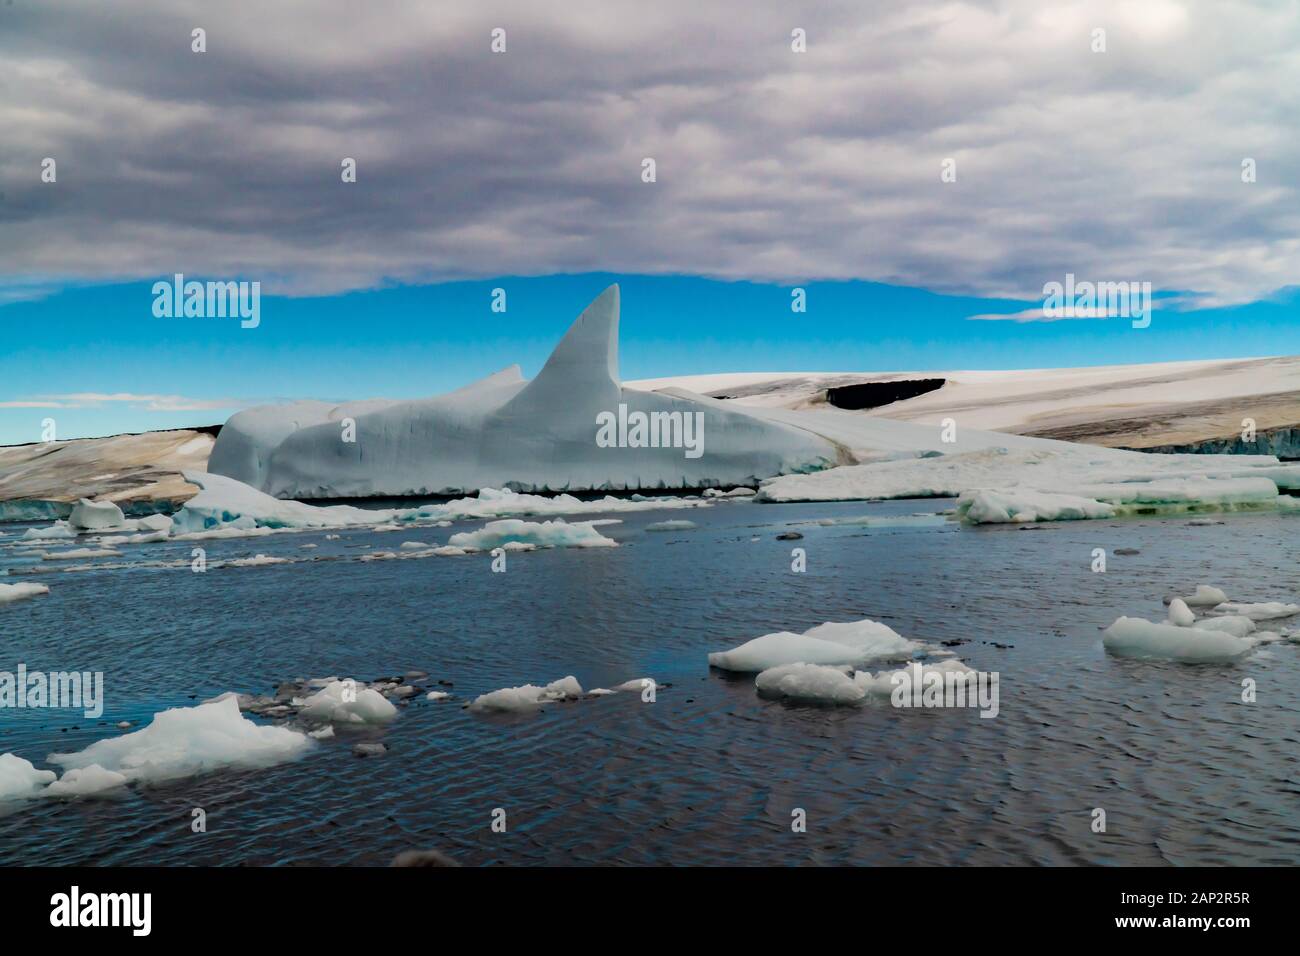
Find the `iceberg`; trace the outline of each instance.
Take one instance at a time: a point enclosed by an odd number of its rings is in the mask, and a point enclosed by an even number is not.
[[[795,702],[825,704],[852,704],[863,700],[866,691],[854,681],[852,668],[803,663],[794,663],[767,669],[759,673],[755,680],[756,690],[760,696],[789,700]]]
[[[107,780],[103,772],[118,774],[127,782],[147,784],[187,777],[226,767],[264,767],[299,757],[313,744],[306,735],[281,727],[261,726],[242,716],[236,698],[228,697],[193,707],[178,707],[158,713],[146,728],[119,737],[101,740],[76,753],[51,754],[47,760],[70,771],[84,771],[76,776],[63,775],[70,793]]]
[[[11,753],[0,754],[0,801],[16,800],[39,796],[45,788],[55,780],[57,775],[53,771],[37,770],[32,763]]]
[[[129,783],[128,777],[116,771],[108,770],[97,764],[92,764],[86,767],[67,770],[59,780],[50,784],[44,791],[44,796],[86,796],[116,789]]]
[[[1243,603],[1225,602],[1217,605],[1212,608],[1213,613],[1222,614],[1240,615],[1254,621],[1269,620],[1290,617],[1300,613],[1300,605],[1275,601],[1256,603]]]
[[[727,651],[710,653],[708,659],[710,665],[725,670],[744,673],[757,673],[777,667],[798,663],[840,666],[857,664],[873,660],[906,660],[922,647],[919,643],[905,639],[886,625],[867,619],[854,622],[821,624],[803,633],[777,632],[753,639]]]
[[[560,519],[538,523],[513,518],[490,522],[481,530],[454,534],[449,538],[448,547],[457,548],[467,552],[490,550],[500,547],[509,549],[510,545],[528,545],[534,547],[574,547],[578,548],[617,547],[617,542],[601,534],[588,522],[567,523]]]
[[[85,530],[114,530],[122,527],[126,519],[120,507],[111,501],[96,502],[82,497],[72,509],[68,522],[74,528]]]
[[[9,603],[49,593],[49,587],[43,584],[22,582],[15,584],[8,584],[0,583],[0,605]]]
[[[1168,622],[1176,626],[1191,627],[1197,622],[1194,614],[1186,603],[1180,598],[1174,598],[1170,604],[1168,614]]]
[[[307,699],[300,711],[300,716],[308,720],[323,723],[366,724],[380,724],[389,722],[397,716],[397,708],[377,690],[357,684],[337,680],[329,682],[318,692]]]
[[[835,443],[809,430],[730,409],[690,393],[646,392],[622,386],[618,373],[619,288],[614,284],[601,293],[576,319],[535,379],[525,381],[516,365],[448,394],[415,401],[376,400],[341,404],[306,402],[254,408],[236,413],[223,427],[208,462],[208,472],[234,479],[277,498],[457,495],[489,487],[528,491],[625,490],[755,485],[763,477],[826,467],[839,460]]]
[[[1104,632],[1103,645],[1107,651],[1118,656],[1146,659],[1163,659],[1186,662],[1229,662],[1237,660],[1257,645],[1257,640],[1221,631],[1198,627],[1186,627],[1121,616]]]
[[[1283,464],[1267,456],[1149,454],[1045,440],[1019,438],[1038,443],[1030,447],[989,447],[976,450],[932,453],[845,466],[810,474],[778,476],[764,481],[757,496],[763,502],[866,500],[921,497],[957,497],[956,515],[969,525],[1108,518],[1123,515],[1169,515],[1216,511],[1286,511],[1300,508],[1300,499],[1282,493],[1300,488],[1300,464]]]
[[[580,698],[584,694],[580,685],[574,676],[568,676],[541,687],[529,684],[517,687],[500,689],[478,696],[469,706],[470,711],[483,712],[531,712],[547,703]]]

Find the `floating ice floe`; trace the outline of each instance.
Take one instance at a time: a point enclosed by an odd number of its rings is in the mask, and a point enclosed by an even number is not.
[[[756,690],[762,696],[809,703],[848,704],[860,702],[865,698],[865,690],[854,682],[852,667],[820,665],[801,662],[777,666],[761,671],[755,679]]]
[[[856,665],[870,661],[907,660],[923,645],[902,637],[886,625],[867,619],[855,622],[825,623],[800,634],[789,632],[777,632],[756,638],[727,651],[709,654],[709,665],[734,672],[756,673],[786,664]]]
[[[259,553],[252,557],[233,559],[222,563],[224,566],[237,567],[257,567],[289,563],[293,563],[291,559],[282,557],[270,556]]]
[[[123,527],[126,520],[124,514],[118,505],[110,501],[93,501],[82,497],[72,509],[68,522],[72,527],[84,530],[96,530],[117,529]]]
[[[560,519],[541,522],[530,522],[519,519],[505,519],[491,522],[478,531],[456,533],[449,538],[449,546],[469,551],[489,550],[514,544],[523,544],[538,547],[618,547],[618,542],[601,534],[591,524],[583,522],[568,523]]]
[[[646,531],[653,532],[658,532],[681,531],[694,529],[698,526],[693,522],[688,520],[667,520],[648,524],[645,528]]]
[[[32,763],[11,753],[0,754],[0,801],[20,800],[39,796],[44,789],[57,778],[57,774],[51,771],[36,769]]]
[[[1181,598],[1174,598],[1169,605],[1168,622],[1176,626],[1191,627],[1196,621],[1195,615]]]
[[[579,698],[584,694],[580,685],[574,676],[568,676],[543,686],[529,685],[501,689],[478,696],[469,706],[470,710],[481,712],[528,712],[548,703]]]
[[[1217,587],[1202,584],[1197,586],[1193,594],[1182,599],[1188,607],[1211,607],[1228,601],[1226,593]],[[1172,598],[1166,599],[1166,603],[1171,603]]]
[[[799,663],[786,664],[764,670],[756,676],[755,687],[759,695],[799,703],[838,705],[857,704],[871,697],[890,697],[901,683],[932,680],[941,687],[950,675],[968,675],[974,673],[970,667],[955,658],[938,663],[914,664],[914,670],[883,670],[875,674],[868,671],[855,671],[852,667]],[[996,674],[988,677],[996,681]]]
[[[345,505],[319,506],[274,498],[228,477],[199,472],[185,472],[186,479],[202,489],[172,518],[174,540],[196,540],[202,537],[230,537],[251,536],[279,531],[319,528],[367,527],[371,530],[404,530],[417,527],[446,526],[455,520],[625,512],[707,506],[707,502],[670,497],[642,498],[634,500],[609,497],[588,501],[565,494],[550,497],[484,488],[476,496],[404,509],[365,509]]]
[[[57,781],[50,784],[44,791],[44,796],[88,796],[116,789],[130,782],[125,774],[104,768],[96,763],[83,768],[68,769]]]
[[[119,551],[107,548],[80,548],[57,552],[42,552],[41,557],[43,561],[78,560],[105,557],[117,557],[121,555]]]
[[[1256,632],[1257,627],[1254,621],[1247,617],[1241,616],[1224,616],[1220,617],[1207,617],[1196,620],[1192,626],[1199,629],[1215,631],[1231,634],[1237,637],[1245,637]]]
[[[1222,602],[1211,609],[1213,613],[1239,615],[1254,621],[1270,620],[1290,617],[1300,613],[1300,605],[1275,601],[1270,602],[1246,603]]]
[[[282,727],[258,725],[242,716],[236,700],[229,697],[193,707],[172,708],[155,715],[151,723],[139,731],[99,741],[76,753],[51,754],[47,761],[71,771],[88,771],[93,766],[122,776],[125,782],[148,784],[182,778],[224,768],[266,767],[301,756],[312,744],[307,735]],[[69,790],[105,779],[98,770],[67,780]]]
[[[8,584],[0,583],[0,605],[9,603],[49,593],[49,587],[43,584],[22,582],[15,584]]]
[[[1163,659],[1187,662],[1228,662],[1235,661],[1251,651],[1260,642],[1255,638],[1197,626],[1187,627],[1122,616],[1105,630],[1102,643],[1107,651],[1118,656],[1146,659]]]
[[[1300,488],[1300,466],[1281,463],[1269,456],[1195,455],[1157,455],[1057,442],[1020,447],[1008,446],[941,454],[929,454],[839,467],[813,474],[780,476],[763,482],[757,498],[763,501],[875,500],[912,497],[958,497],[957,514],[964,522],[976,524],[1107,518],[1131,514],[1178,514],[1213,511],[1293,510],[1300,507],[1300,500],[1280,493]]]
[[[76,532],[64,521],[60,520],[48,527],[36,527],[27,529],[20,540],[29,541],[38,541],[68,539],[76,538]]]
[[[397,716],[397,708],[377,690],[359,685],[357,682],[333,681],[324,686],[320,691],[306,700],[299,711],[299,716],[307,720],[325,723],[364,724],[379,724],[389,722]]]

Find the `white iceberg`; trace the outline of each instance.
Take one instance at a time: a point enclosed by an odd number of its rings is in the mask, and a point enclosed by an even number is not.
[[[30,528],[26,530],[21,539],[27,541],[38,541],[68,539],[76,538],[76,532],[70,527],[66,521],[56,521],[53,525],[43,528]]]
[[[44,584],[21,582],[16,584],[8,584],[0,583],[0,605],[9,603],[49,593],[49,587]]]
[[[905,680],[916,684],[918,674],[922,687],[926,683],[927,675],[970,674],[973,669],[956,658],[936,663],[919,664],[919,672],[911,672],[905,669],[881,671],[875,675],[861,670],[854,675],[854,683],[862,689],[865,695],[881,697],[891,696],[896,688]],[[998,675],[991,673],[987,676],[991,680],[997,680]]]
[[[584,694],[579,682],[571,675],[543,686],[529,685],[501,689],[478,696],[469,706],[471,710],[481,712],[530,712],[547,703],[578,698]]]
[[[108,548],[80,548],[57,552],[42,552],[41,559],[45,561],[68,560],[76,560],[92,558],[120,556],[120,551]]]
[[[1211,607],[1228,601],[1226,593],[1217,587],[1202,584],[1197,586],[1194,593],[1184,599],[1186,605],[1190,607]]]
[[[975,450],[913,451],[904,457],[843,466],[812,474],[779,476],[763,482],[758,495],[760,501],[877,500],[916,497],[957,497],[957,515],[970,524],[1109,518],[1119,515],[1166,515],[1213,511],[1292,510],[1300,507],[1300,500],[1280,493],[1300,487],[1300,467],[1266,456],[1200,455],[1159,455],[1044,440],[1001,436],[986,435],[979,439],[989,446]]]
[[[516,365],[444,396],[412,401],[375,400],[337,405],[315,402],[260,407],[236,413],[223,427],[209,461],[209,471],[234,478],[277,497],[310,498],[457,494],[488,487],[532,491],[653,489],[755,484],[759,478],[833,465],[839,456],[834,442],[811,431],[726,408],[720,403],[672,390],[654,394],[621,386],[617,368],[619,290],[611,285],[574,322],[535,379],[524,381]],[[341,440],[345,419],[355,426],[354,442]]]
[[[36,769],[32,763],[11,753],[0,754],[0,801],[24,799],[39,796],[46,787],[58,777],[54,772]]]
[[[82,497],[72,509],[68,522],[74,528],[86,530],[100,530],[117,529],[123,527],[126,519],[120,507],[112,501],[93,501]]]
[[[1225,632],[1198,627],[1185,627],[1120,616],[1104,633],[1103,644],[1107,651],[1118,656],[1146,659],[1163,659],[1186,662],[1230,662],[1239,659],[1255,647],[1257,641]]]
[[[1189,627],[1196,623],[1196,617],[1182,598],[1174,598],[1170,604],[1168,614],[1169,623],[1178,626]]]
[[[651,532],[665,532],[691,530],[698,526],[693,522],[688,520],[667,520],[656,522],[646,525],[645,530]]]
[[[1196,621],[1193,626],[1200,629],[1223,632],[1239,637],[1245,637],[1256,632],[1257,628],[1255,623],[1250,618],[1242,616],[1204,617]]]
[[[449,539],[448,546],[468,551],[483,551],[513,545],[531,545],[535,547],[573,547],[577,548],[618,547],[617,542],[601,534],[588,522],[567,523],[560,519],[542,522],[530,522],[519,519],[503,519],[489,523],[481,530],[454,534]]]
[[[767,669],[759,673],[754,682],[759,695],[806,703],[849,704],[860,702],[865,697],[866,691],[853,680],[852,668],[803,663],[793,663]]]
[[[44,792],[44,796],[86,796],[116,789],[130,782],[123,773],[107,769],[97,764],[92,764],[86,767],[70,769],[65,772],[60,779],[49,785]]]
[[[389,722],[397,716],[397,708],[378,691],[349,681],[336,680],[328,683],[318,692],[306,700],[298,715],[308,720],[325,723],[362,724],[379,724]]]
[[[1224,602],[1213,607],[1212,611],[1217,614],[1239,615],[1255,621],[1279,619],[1300,614],[1300,605],[1275,601],[1270,602],[1244,603]]]
[[[229,697],[209,703],[158,712],[148,726],[136,732],[96,742],[78,753],[51,754],[47,760],[68,770],[86,770],[94,765],[125,777],[128,782],[147,784],[187,777],[223,768],[264,767],[299,757],[312,745],[305,735],[283,727],[261,726],[241,716],[236,699]]]
[[[886,625],[867,619],[854,622],[822,624],[803,633],[778,632],[758,637],[727,651],[710,653],[708,659],[711,666],[734,672],[756,673],[786,664],[854,665],[875,660],[906,660],[922,647],[919,643],[905,639]]]

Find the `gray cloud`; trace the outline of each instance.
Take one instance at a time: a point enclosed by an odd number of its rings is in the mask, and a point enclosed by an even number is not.
[[[180,273],[260,278],[268,291],[321,294],[397,281],[596,270],[767,279],[859,278],[1034,300],[1045,282],[1068,273],[1204,293],[1203,303],[1250,301],[1295,282],[1300,249],[1299,25],[1292,4],[1198,0],[1043,4],[1039,2],[754,4],[685,2],[417,3],[412,0],[279,0],[275,3],[123,0],[108,4],[0,0],[0,297],[62,280],[149,278]],[[43,156],[58,160],[58,183],[38,181]],[[357,158],[358,183],[340,183],[341,158]],[[507,29],[508,53],[489,52],[490,29]],[[191,28],[207,30],[208,53],[190,52]],[[807,29],[808,53],[790,52],[792,28]],[[1241,183],[1242,158],[1258,161],[1259,182]],[[644,156],[656,158],[658,183],[639,181]],[[1107,30],[1107,53],[1090,52],[1094,27]],[[957,183],[940,183],[940,163],[955,158]]]

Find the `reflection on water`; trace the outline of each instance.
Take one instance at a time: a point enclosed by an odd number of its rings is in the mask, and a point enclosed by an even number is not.
[[[145,567],[9,578],[51,584],[52,594],[0,608],[0,668],[104,670],[107,704],[101,723],[68,711],[0,711],[0,748],[35,761],[119,733],[112,725],[231,690],[268,693],[283,679],[347,673],[367,680],[416,668],[453,683],[453,702],[411,701],[393,725],[326,741],[304,760],[265,770],[222,772],[103,800],[29,802],[0,816],[0,864],[386,864],[403,848],[436,847],[468,863],[958,864],[1296,864],[1300,852],[1300,645],[1276,644],[1233,666],[1192,666],[1109,659],[1098,631],[1120,614],[1160,618],[1162,596],[1212,582],[1240,600],[1296,599],[1295,516],[1227,516],[1223,525],[1191,527],[1180,519],[1063,523],[1030,533],[1010,528],[966,529],[909,515],[949,503],[909,501],[877,504],[723,505],[690,513],[695,530],[645,533],[664,513],[638,513],[600,529],[623,548],[511,554],[506,574],[491,574],[488,556],[361,562],[362,546],[393,550],[404,540],[443,542],[456,529],[294,534],[207,543],[210,561],[261,554],[321,560],[193,574],[187,568]],[[758,698],[751,680],[708,671],[705,655],[763,633],[861,617],[881,619],[909,638],[967,642],[954,648],[973,667],[1001,672],[1001,715],[988,721],[973,711],[897,711],[882,703],[843,709],[798,707]],[[536,716],[482,718],[458,706],[478,692],[573,674],[589,689],[649,675],[663,683],[652,705],[632,693],[550,706]],[[119,561],[188,559],[190,544],[127,547]],[[352,742],[383,739],[388,755],[358,760]],[[1090,572],[1094,547],[1109,549],[1108,573]],[[807,551],[807,573],[790,573],[792,547]],[[192,808],[207,811],[208,833],[190,832]],[[1244,677],[1258,682],[1258,702],[1240,702]],[[807,833],[791,833],[792,809],[807,811]],[[1090,831],[1096,807],[1107,810],[1107,833]],[[507,810],[507,833],[489,828],[496,807]]]

